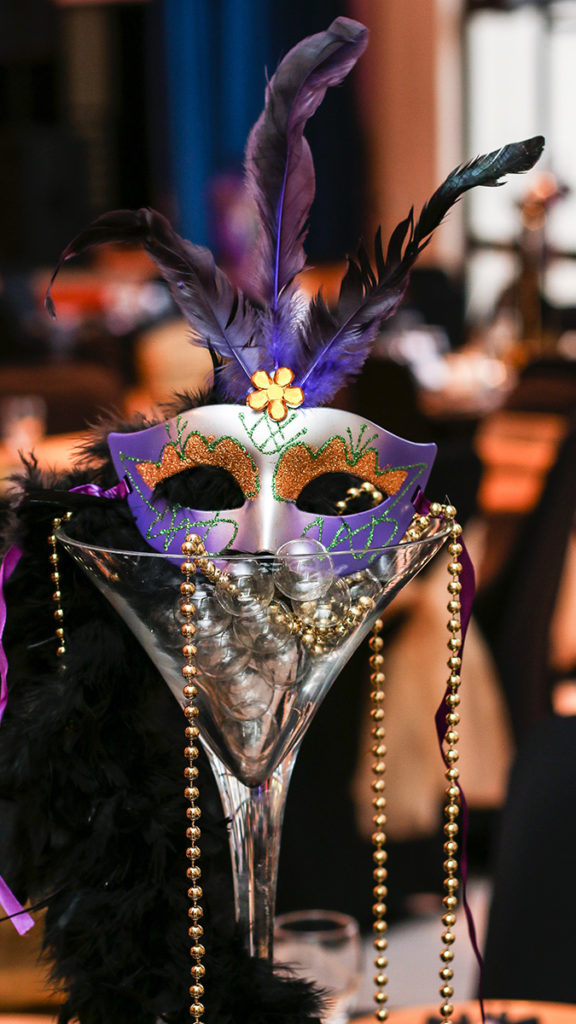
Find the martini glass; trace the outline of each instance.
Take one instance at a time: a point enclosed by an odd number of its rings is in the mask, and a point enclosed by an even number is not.
[[[295,758],[307,728],[340,671],[395,595],[421,570],[443,545],[449,533],[442,520],[432,520],[425,537],[364,552],[360,560],[348,553],[329,553],[311,541],[293,542],[276,554],[210,556],[213,565],[223,574],[215,582],[198,571],[194,599],[196,614],[197,678],[200,737],[216,779],[229,829],[236,920],[250,955],[268,959],[272,957],[274,911],[281,831],[288,786]],[[130,628],[182,707],[187,703],[183,695],[180,582],[182,557],[149,551],[116,550],[92,544],[75,535],[73,518],[57,537]]]

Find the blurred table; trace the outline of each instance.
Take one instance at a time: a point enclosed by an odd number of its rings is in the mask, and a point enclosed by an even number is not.
[[[566,432],[567,426],[565,417],[551,413],[502,411],[486,419],[479,427],[476,437],[476,449],[484,465],[484,472],[478,498],[481,509],[486,514],[525,514],[534,507],[541,493],[545,479],[555,460],[559,445]]]
[[[39,1014],[0,1013],[0,1024],[56,1024],[57,1017],[51,1015]]]
[[[475,447],[484,467],[477,498],[479,510],[487,527],[484,560],[478,568],[480,584],[485,585],[497,576],[513,548],[522,522],[535,508],[541,496],[548,474],[556,459],[559,447],[566,433],[567,421],[564,416],[548,413],[502,410],[487,418],[478,428],[475,439]]]
[[[509,1024],[514,1024],[536,1018],[538,1024],[576,1024],[576,1005],[502,1000],[488,1000],[485,1004],[488,1022],[491,1014],[498,1016],[506,1013]],[[430,1018],[439,1019],[437,1005],[390,1009],[390,1024],[426,1024]],[[49,1014],[36,1014],[0,1013],[0,1024],[56,1024],[56,1017]],[[481,1018],[477,1002],[456,1003],[453,1019],[456,1024],[463,1013],[467,1014],[470,1024],[480,1024]],[[374,1024],[374,1014],[356,1019],[356,1024]]]
[[[539,1024],[576,1024],[576,1005],[521,1001],[499,1000],[486,1000],[485,1005],[488,1024],[491,1014],[495,1016],[507,1014],[508,1024],[514,1024],[536,1018]],[[440,1021],[437,1004],[424,1006],[390,1009],[389,1024],[426,1024],[432,1018]],[[467,1002],[465,1003],[456,1003],[452,1020],[457,1024],[462,1014],[466,1014],[470,1024],[482,1024],[478,1002]],[[374,1024],[374,1015],[356,1019],[356,1024]],[[1,1017],[0,1024],[4,1024]]]
[[[75,451],[87,436],[83,432],[48,436],[34,446],[34,454],[37,458],[39,467],[44,470],[64,470],[72,463]],[[0,492],[5,492],[9,484],[7,478],[11,473],[19,471],[19,467],[12,454],[3,443],[0,443]]]
[[[514,383],[514,375],[506,364],[477,350],[467,349],[438,356],[416,374],[420,387],[419,403],[422,410],[430,419],[480,419],[503,405]],[[424,374],[428,368],[429,380]]]

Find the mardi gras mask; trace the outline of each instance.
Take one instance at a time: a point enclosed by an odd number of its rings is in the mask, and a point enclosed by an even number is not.
[[[327,31],[303,40],[285,57],[268,85],[265,108],[249,137],[245,159],[247,186],[261,230],[248,293],[238,290],[215,264],[211,252],[181,239],[162,216],[150,210],[112,212],[100,218],[68,246],[59,264],[95,244],[107,241],[141,242],[154,260],[191,327],[193,340],[211,349],[217,362],[213,392],[226,404],[196,408],[162,424],[132,434],[110,434],[109,443],[117,474],[129,484],[128,501],[140,531],[153,549],[178,552],[186,531],[197,531],[211,553],[231,548],[247,551],[275,550],[287,540],[304,537],[316,539],[331,551],[348,551],[357,566],[369,547],[400,540],[413,514],[412,498],[427,482],[436,446],[416,445],[393,436],[358,416],[316,407],[329,403],[338,390],[359,373],[381,324],[393,314],[405,291],[412,265],[453,202],[474,185],[497,185],[504,174],[529,169],[544,147],[541,137],[506,146],[453,171],[427,203],[416,223],[412,212],[398,225],[384,254],[379,232],[374,244],[374,268],[364,246],[349,262],[335,310],[329,310],[320,293],[308,304],[296,281],[305,264],[304,240],[315,189],[314,168],[303,129],[330,86],[341,82],[364,50],[369,33],[360,23],[339,17]],[[329,515],[306,507],[305,486],[340,472],[373,489],[379,497],[373,508],[359,511],[337,505]],[[233,478],[238,491],[232,508],[227,491],[201,502],[197,487],[175,500],[170,481],[207,466]]]
[[[140,432],[109,435],[109,444],[117,474],[126,479],[129,487],[128,501],[140,532],[155,550],[178,553],[187,532],[198,532],[210,553],[231,549],[274,552],[287,541],[301,537],[314,538],[330,551],[350,552],[345,568],[364,563],[367,550],[401,538],[414,512],[412,497],[427,481],[436,448],[433,444],[411,444],[355,415],[323,408],[290,412],[282,422],[276,422],[265,413],[225,405],[201,407]],[[165,482],[189,473],[192,494],[201,500],[201,490],[194,489],[194,469],[211,466],[222,478],[233,477],[240,507],[184,507],[157,493]],[[313,480],[322,487],[339,475],[372,485],[370,493],[380,499],[374,508],[350,514],[315,514],[302,509],[307,487]],[[230,493],[230,488],[221,487],[222,497]]]

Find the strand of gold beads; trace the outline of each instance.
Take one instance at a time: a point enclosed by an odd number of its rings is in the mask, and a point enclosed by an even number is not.
[[[199,712],[196,702],[198,691],[194,681],[197,671],[195,660],[197,649],[194,642],[196,631],[194,620],[196,609],[193,600],[195,589],[194,578],[196,571],[195,556],[201,555],[205,550],[199,536],[189,533],[181,547],[184,559],[180,567],[184,578],[180,585],[181,603],[180,609],[183,620],[181,631],[184,641],[182,652],[185,660],[182,671],[185,681],[183,692],[185,700],[186,730],[186,745],[184,753],[186,761],[184,772],[186,783],[184,794],[188,802],[187,813],[188,823],[186,834],[189,844],[186,852],[188,864],[187,870],[189,907],[188,914],[190,921],[188,932],[191,941],[190,954],[192,958],[189,1013],[195,1024],[202,1024],[204,1007],[201,1001],[204,991],[203,981],[205,973],[203,961],[205,949],[202,944],[203,930],[201,922],[203,910],[200,902],[203,894],[200,883],[201,869],[198,863],[201,853],[198,843],[202,832],[198,823],[201,813],[198,803],[199,792],[197,787],[198,769],[196,762],[199,752],[197,744],[199,733],[197,722]]]
[[[383,494],[375,486],[371,481],[363,481],[359,487],[352,487],[348,488],[345,498],[336,503],[336,511],[340,514],[345,513],[351,501],[355,500],[364,493],[369,495],[372,503],[373,507],[381,503],[383,499]]]
[[[359,597],[342,618],[338,620],[321,627],[303,621],[293,613],[273,602],[269,606],[269,612],[278,623],[284,623],[293,635],[299,637],[302,644],[311,655],[320,656],[337,644],[359,625],[374,606],[374,599],[366,595]],[[206,553],[204,545],[198,538],[195,561],[196,566],[209,582],[225,587],[231,595],[238,591],[237,586],[224,570],[219,569]]]
[[[351,631],[357,627],[374,607],[375,601],[370,597],[365,595],[359,597],[341,619],[322,627],[316,626],[308,622],[304,622],[296,615],[284,616],[293,634],[299,637],[304,648],[313,656],[320,656],[343,640]]]
[[[52,520],[52,530],[48,537],[48,544],[50,548],[51,579],[54,585],[54,590],[52,594],[54,609],[53,615],[56,623],[55,631],[57,642],[56,654],[58,658],[63,658],[66,652],[64,628],[64,614],[62,606],[62,595],[60,587],[61,580],[59,555],[57,544],[57,532],[63,522],[68,520],[73,513],[69,512]]]
[[[444,758],[446,763],[445,818],[444,830],[446,838],[444,845],[444,905],[441,959],[442,965],[440,972],[442,1004],[439,1009],[443,1024],[449,1024],[454,1011],[451,1000],[453,996],[453,949],[459,882],[458,842],[460,806],[459,771],[456,765],[458,760],[457,744],[459,739],[457,728],[460,720],[458,708],[460,702],[462,629],[461,624],[461,602],[460,597],[462,586],[460,579],[463,567],[460,558],[463,549],[460,539],[462,528],[456,521],[456,510],[451,506],[443,506],[442,513],[450,525],[450,538],[448,549],[450,555],[447,609],[450,615],[447,625],[449,633],[448,645],[449,653],[448,661],[449,675],[445,700],[446,710],[446,725]],[[435,508],[434,504],[429,511],[434,514]]]
[[[446,729],[444,740],[445,777],[446,781],[444,816],[444,894],[443,898],[441,968],[440,972],[441,1024],[450,1024],[454,1009],[451,1001],[454,991],[452,986],[456,914],[459,883],[458,845],[460,798],[457,742],[459,738],[456,729],[460,719],[458,714],[462,639],[460,599],[462,564],[459,559],[463,549],[460,539],[462,528],[456,521],[457,512],[454,506],[432,503],[427,513],[415,515],[406,536],[411,541],[421,538],[430,526],[431,519],[442,517],[449,527],[448,602],[449,656],[448,660],[449,676],[445,701],[446,709]],[[376,970],[375,982],[376,1020],[383,1023],[388,1017],[386,984],[387,952],[386,896],[387,862],[385,826],[386,822],[385,775],[384,681],[381,631],[383,622],[380,618],[375,624],[371,641],[371,708],[374,764],[372,782],[375,832],[372,837],[374,848],[374,903],[373,908],[376,958],[374,962]]]
[[[372,636],[369,642],[370,650],[371,683],[372,753],[375,759],[373,763],[372,799],[374,832],[372,836],[373,849],[373,899],[373,924],[375,957],[374,962],[375,972],[374,983],[376,987],[374,998],[377,1006],[376,1020],[383,1023],[388,1017],[387,1000],[388,996],[386,988],[388,981],[386,972],[388,965],[387,950],[388,946],[386,912],[387,885],[386,814],[385,780],[386,762],[386,739],[384,702],[385,692],[384,658],[382,653],[384,642],[380,634],[383,628],[383,621],[379,617],[372,626]]]

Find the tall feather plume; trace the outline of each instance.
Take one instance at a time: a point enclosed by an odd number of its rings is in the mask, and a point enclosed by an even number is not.
[[[328,88],[341,82],[353,67],[367,45],[368,32],[364,25],[341,16],[324,32],[308,37],[295,46],[279,65],[267,88],[265,107],[248,138],[245,161],[247,186],[255,201],[260,222],[261,234],[255,259],[254,288],[271,310],[271,337],[268,344],[269,354],[274,365],[291,364],[293,346],[297,343],[302,304],[293,280],[305,265],[304,241],[307,233],[309,211],[315,195],[315,176],[310,148],[303,134],[306,123],[321,103]]]
[[[468,190],[478,185],[495,186],[503,184],[502,176],[527,171],[536,163],[544,148],[544,138],[538,136],[531,139],[507,145],[457,168],[451,173],[423,207],[418,221],[414,224],[413,212],[397,226],[391,237],[385,258],[383,252],[380,233],[376,235],[373,267],[365,247],[361,246],[355,258],[350,258],[347,272],[342,282],[338,304],[334,313],[329,311],[320,295],[313,300],[300,356],[293,366],[297,381],[305,390],[307,405],[327,403],[342,385],[359,373],[381,324],[394,313],[404,294],[414,262],[430,240],[432,233],[458,199]]]
[[[262,331],[264,314],[245,296],[233,287],[225,274],[217,267],[209,250],[186,241],[177,235],[163,216],[153,210],[141,209],[137,211],[113,211],[98,218],[72,241],[64,251],[52,276],[45,301],[48,312],[56,316],[50,289],[63,263],[96,245],[114,242],[127,242],[143,246],[168,284],[172,295],[191,328],[193,340],[205,346],[209,346],[225,361],[218,371],[216,385],[221,395],[234,401],[243,401],[250,386],[251,373],[264,364],[266,353]]]

